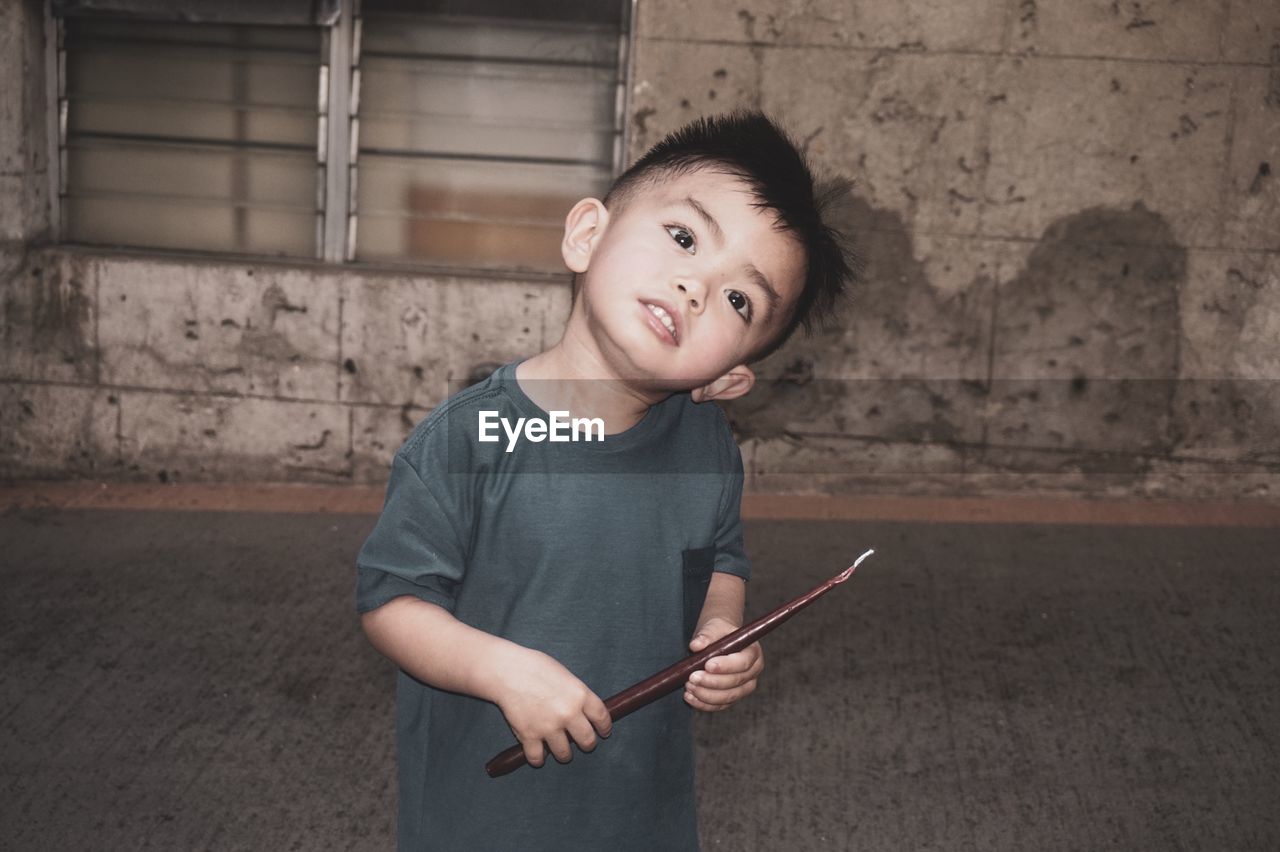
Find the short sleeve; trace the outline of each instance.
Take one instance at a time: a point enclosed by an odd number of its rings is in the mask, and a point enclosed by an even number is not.
[[[745,580],[750,579],[750,563],[745,554],[741,514],[741,503],[743,491],[744,469],[740,451],[733,439],[726,422],[724,426],[724,441],[727,446],[728,462],[718,519],[715,546],[716,553],[714,570],[735,575]]]
[[[360,551],[357,561],[356,605],[359,614],[375,609],[397,597],[409,595],[453,610],[457,589],[465,573],[470,524],[467,500],[459,487],[468,477],[443,470],[429,473],[429,484],[402,453],[397,453],[393,463],[384,506],[376,525]]]

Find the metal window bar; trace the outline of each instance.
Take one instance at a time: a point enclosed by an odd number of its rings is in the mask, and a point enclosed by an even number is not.
[[[52,14],[52,0],[44,0],[43,8],[45,41],[44,60],[46,99],[46,160],[47,166],[50,222],[50,235],[55,239],[61,239],[62,232],[60,200],[64,170],[61,163],[61,125],[62,103],[61,75],[59,69],[61,46],[61,23]]]
[[[632,86],[631,82],[634,78],[635,28],[637,0],[623,0],[623,29],[619,36],[617,72],[618,86],[614,119],[616,130],[613,164],[613,178],[618,176],[628,167],[629,155],[631,123],[627,119],[631,111]]]
[[[362,32],[361,0],[350,0],[347,8],[351,29],[346,118],[347,137],[346,142],[346,190],[344,198],[346,212],[345,227],[345,239],[343,245],[343,259],[348,262],[355,259],[358,230],[358,196],[359,110],[361,79],[360,66],[361,62]]]
[[[340,263],[346,259],[350,168],[346,155],[349,145],[350,121],[350,74],[353,37],[352,18],[353,0],[342,0],[335,24],[328,32],[328,53],[327,98],[325,124],[325,169],[322,235],[319,245],[323,260]]]

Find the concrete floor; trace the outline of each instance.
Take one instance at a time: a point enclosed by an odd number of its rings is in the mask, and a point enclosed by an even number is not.
[[[1280,849],[1280,585],[1280,529],[753,521],[747,528],[757,567],[751,606],[757,613],[805,590],[871,545],[879,551],[850,582],[769,638],[762,689],[737,709],[699,722],[699,765],[703,842],[707,850],[881,850]],[[392,670],[359,636],[351,607],[353,556],[374,518],[360,515],[121,511],[14,510],[1,517],[3,608],[0,612],[0,847],[7,849],[387,849],[393,846]]]

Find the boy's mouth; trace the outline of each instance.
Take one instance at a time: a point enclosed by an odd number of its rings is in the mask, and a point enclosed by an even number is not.
[[[660,304],[651,302],[641,302],[649,315],[649,325],[665,340],[673,345],[679,345],[679,324],[675,315],[666,307]]]

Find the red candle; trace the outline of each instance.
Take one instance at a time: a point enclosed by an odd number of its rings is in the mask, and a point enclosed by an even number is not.
[[[607,699],[605,703],[612,719],[616,721],[682,686],[693,672],[703,669],[708,660],[715,656],[733,653],[750,645],[836,586],[848,580],[855,570],[875,550],[867,550],[848,568],[799,597],[712,643],[702,650],[635,684]],[[489,777],[499,777],[513,771],[526,763],[522,746],[517,744],[500,753],[485,765]]]

